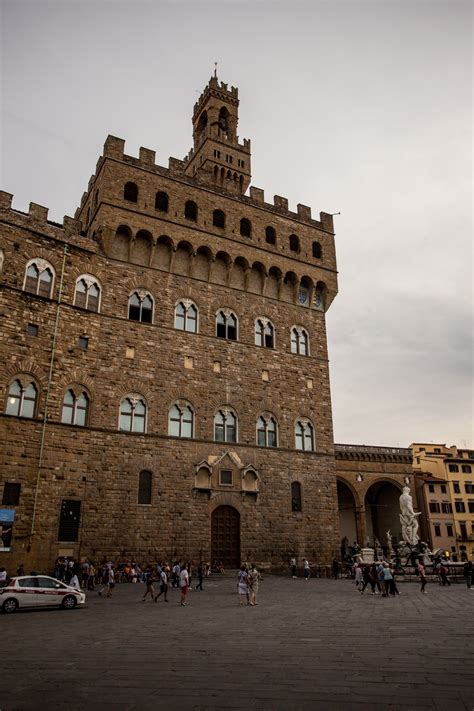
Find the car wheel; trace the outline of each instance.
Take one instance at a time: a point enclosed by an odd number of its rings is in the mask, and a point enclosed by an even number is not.
[[[3,612],[7,613],[11,613],[15,612],[18,608],[19,606],[17,600],[13,598],[9,598],[4,601],[2,608]]]
[[[66,595],[63,600],[62,603],[62,607],[65,609],[73,609],[76,605],[76,598],[72,595]]]

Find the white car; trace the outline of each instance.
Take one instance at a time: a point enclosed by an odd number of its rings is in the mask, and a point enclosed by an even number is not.
[[[30,575],[10,578],[4,587],[0,587],[0,608],[6,613],[11,613],[20,608],[46,607],[59,606],[65,609],[72,609],[77,605],[84,605],[86,597],[84,593],[63,583],[52,577],[41,575]]]

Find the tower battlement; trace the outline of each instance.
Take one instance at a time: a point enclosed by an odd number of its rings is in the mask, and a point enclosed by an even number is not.
[[[156,162],[156,151],[140,146],[138,157],[125,154],[125,139],[109,135],[104,144],[103,154],[98,160],[95,173],[89,180],[87,191],[83,193],[81,200],[80,207],[76,210],[75,217],[78,217],[94,187],[95,181],[105,159],[110,158],[165,177],[175,178],[195,186],[201,186],[201,180],[199,174],[192,176],[185,172],[189,158],[182,160],[170,156],[166,167]],[[248,205],[260,207],[266,210],[277,214],[324,230],[330,233],[334,231],[332,215],[325,212],[319,212],[319,220],[312,217],[312,208],[298,202],[295,212],[289,209],[288,199],[279,195],[274,195],[273,202],[266,202],[264,190],[254,186],[250,186],[249,195],[232,195]],[[209,188],[220,193],[228,193],[224,186],[213,185]],[[192,148],[190,153],[194,155]]]
[[[7,213],[17,221],[31,228],[37,228],[53,237],[58,237],[63,240],[74,240],[74,238],[83,238],[82,229],[82,221],[65,215],[61,224],[48,219],[49,208],[30,201],[28,213],[12,208],[13,194],[4,191],[0,191],[0,212]]]

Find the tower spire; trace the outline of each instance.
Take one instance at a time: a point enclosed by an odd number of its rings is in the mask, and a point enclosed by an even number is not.
[[[214,77],[217,78],[217,63],[218,65],[217,61],[214,62],[215,68],[214,73]]]

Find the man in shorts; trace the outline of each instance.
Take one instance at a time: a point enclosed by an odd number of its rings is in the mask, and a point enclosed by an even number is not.
[[[168,588],[168,578],[165,569],[163,565],[160,572],[160,592],[154,599],[156,604],[159,597],[163,594],[164,596],[164,602],[168,602],[167,596]]]

